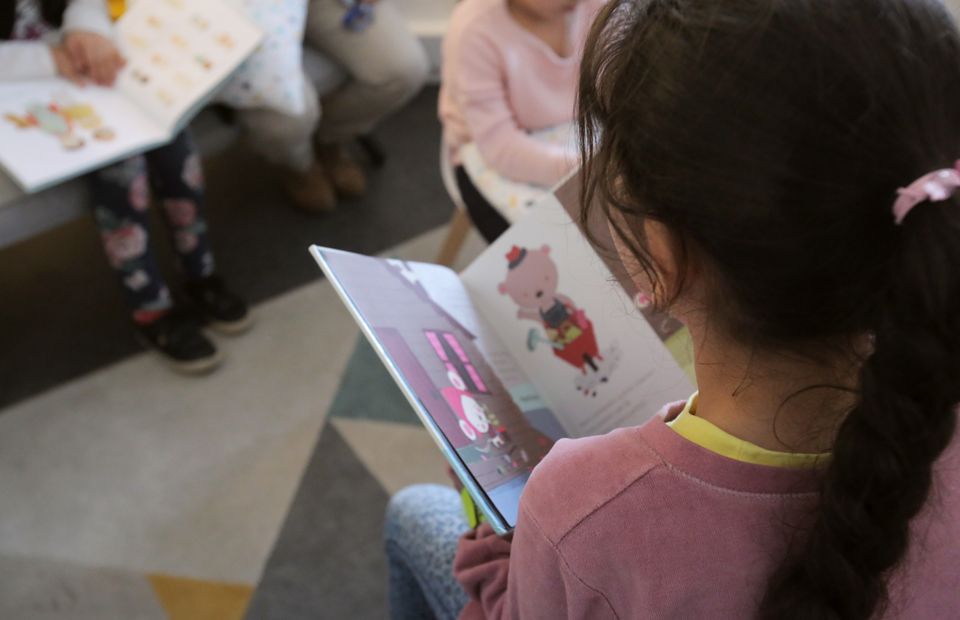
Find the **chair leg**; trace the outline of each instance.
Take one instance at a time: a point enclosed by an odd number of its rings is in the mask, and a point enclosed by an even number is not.
[[[440,265],[451,267],[458,256],[466,240],[467,235],[472,227],[472,223],[465,209],[457,208],[450,222],[448,232],[442,247],[435,262]]]

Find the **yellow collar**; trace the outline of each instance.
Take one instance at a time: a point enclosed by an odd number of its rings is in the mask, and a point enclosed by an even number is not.
[[[830,453],[818,454],[803,454],[772,451],[733,436],[707,421],[695,415],[699,392],[695,392],[688,400],[682,412],[668,424],[673,430],[686,439],[716,453],[726,457],[754,464],[779,467],[814,467],[825,462]]]

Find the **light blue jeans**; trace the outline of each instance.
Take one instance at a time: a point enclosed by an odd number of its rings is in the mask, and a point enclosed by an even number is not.
[[[418,485],[404,488],[392,498],[387,509],[384,540],[389,570],[389,601],[392,620],[456,620],[470,598],[453,576],[453,564],[459,537],[469,529],[464,517],[460,494],[450,488],[436,485]]]

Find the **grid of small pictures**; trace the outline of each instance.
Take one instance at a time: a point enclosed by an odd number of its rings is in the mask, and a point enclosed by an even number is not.
[[[120,87],[139,102],[167,118],[180,114],[201,95],[220,82],[240,62],[238,40],[248,37],[256,39],[259,35],[256,28],[236,11],[216,10],[223,4],[198,0],[142,0],[133,5],[118,24],[121,42],[128,64],[120,79]]]

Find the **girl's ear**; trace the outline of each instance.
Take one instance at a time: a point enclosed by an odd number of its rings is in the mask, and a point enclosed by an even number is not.
[[[644,224],[645,245],[653,266],[656,271],[656,279],[651,283],[652,293],[651,298],[658,307],[664,307],[676,297],[682,278],[680,272],[680,261],[678,256],[679,242],[675,234],[663,223],[650,219],[645,219]]]
[[[663,223],[647,218],[643,223],[644,229],[644,238],[636,240],[634,245],[644,249],[648,264],[653,273],[644,268],[629,248],[631,244],[625,243],[611,223],[610,230],[616,248],[625,267],[633,282],[655,307],[664,308],[677,300],[677,294],[681,285],[685,288],[693,274],[687,273],[681,274],[680,242],[676,234]],[[619,227],[628,233],[632,231],[619,213],[612,213],[612,217],[620,218]],[[687,265],[687,272],[691,271],[691,265]]]

